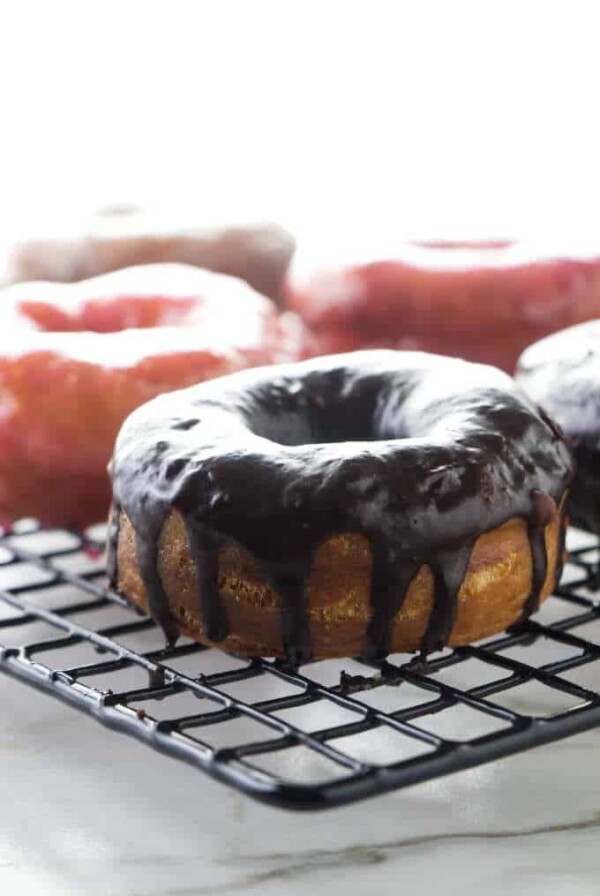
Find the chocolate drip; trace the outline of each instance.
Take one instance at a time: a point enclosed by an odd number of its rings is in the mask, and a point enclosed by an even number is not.
[[[458,597],[476,538],[516,516],[527,519],[532,549],[532,587],[525,612],[535,610],[547,573],[544,530],[569,485],[572,472],[571,457],[559,431],[550,427],[510,378],[495,369],[417,353],[375,351],[240,373],[153,400],[130,417],[121,430],[112,465],[115,508],[122,506],[136,532],[139,568],[149,596],[150,611],[172,641],[177,635],[158,570],[158,541],[164,521],[174,509],[183,516],[197,573],[200,610],[208,639],[218,642],[229,633],[218,585],[218,557],[221,540],[232,539],[252,556],[282,600],[282,642],[290,663],[299,664],[312,656],[307,588],[315,550],[328,538],[339,533],[365,533],[373,550],[371,593],[372,616],[365,634],[367,656],[382,658],[391,649],[395,620],[419,566],[429,566],[434,576],[434,605],[421,648],[425,653],[445,646],[455,623]],[[112,563],[118,545],[116,535],[110,549]]]
[[[524,606],[520,621],[526,621],[539,607],[540,598],[544,587],[548,571],[548,562],[545,533],[545,529],[552,521],[556,512],[555,504],[550,496],[537,490],[532,492],[532,506],[530,515],[528,519],[528,534],[531,553],[532,571],[532,579],[530,592]],[[557,567],[560,560],[557,556]]]
[[[410,584],[422,564],[419,558],[402,556],[375,540],[371,542],[373,557],[371,581],[371,603],[373,610],[367,630],[364,654],[366,659],[377,661],[383,660],[390,650],[396,616],[401,609],[407,595]]]
[[[115,500],[111,507],[110,517],[107,538],[107,574],[110,588],[118,588],[118,541],[119,537],[121,508]]]
[[[168,645],[173,645],[178,637],[178,631],[170,611],[169,602],[160,577],[158,566],[158,542],[162,525],[152,532],[142,534],[136,532],[137,559],[140,572],[148,597],[149,612],[152,617],[163,629]]]
[[[287,660],[294,668],[312,659],[312,651],[310,627],[308,615],[308,584],[312,561],[312,553],[306,557],[297,558],[284,564],[277,562],[261,563],[267,582],[279,593],[282,603],[281,619],[282,631],[282,640]]]
[[[448,642],[457,616],[457,601],[459,592],[465,578],[474,544],[474,539],[457,546],[455,550],[440,551],[436,553],[434,560],[430,562],[434,579],[434,602],[427,629],[422,639],[421,652],[424,655],[444,648]]]
[[[528,531],[532,564],[532,582],[530,592],[524,605],[521,621],[525,621],[538,609],[541,595],[546,579],[548,568],[545,532],[543,527],[535,525],[528,525]]]
[[[220,598],[218,576],[218,567],[219,549],[221,540],[205,526],[186,517],[185,521],[190,554],[194,562],[196,571],[200,616],[203,622],[204,632],[207,638],[211,641],[217,643],[223,640],[229,634],[229,626],[226,613]]]
[[[567,500],[562,500],[559,510],[559,539],[557,549],[557,556],[555,576],[555,585],[559,584],[561,580],[564,567],[566,546],[567,512]]]

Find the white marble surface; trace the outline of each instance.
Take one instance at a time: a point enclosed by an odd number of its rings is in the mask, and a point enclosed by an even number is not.
[[[225,893],[270,894],[396,893],[461,893],[466,888],[485,894],[526,893],[532,896],[592,896],[600,891],[600,776],[598,769],[600,730],[518,756],[350,807],[313,815],[297,815],[260,806],[185,766],[154,753],[137,742],[111,732],[53,700],[0,675],[0,772],[2,808],[0,815],[0,893],[105,896],[187,896]]]

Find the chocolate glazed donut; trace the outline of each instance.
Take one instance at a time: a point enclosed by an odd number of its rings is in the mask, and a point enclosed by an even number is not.
[[[523,353],[518,363],[517,376],[524,389],[559,423],[572,442],[576,464],[576,473],[570,497],[569,512],[574,524],[600,534],[600,319],[566,329],[534,344]]]
[[[220,552],[233,543],[253,559],[266,585],[280,597],[281,641],[260,646],[297,664],[314,655],[307,592],[311,569],[323,542],[337,538],[366,538],[371,554],[370,613],[360,637],[364,653],[379,658],[391,651],[393,626],[413,582],[428,568],[433,579],[433,599],[426,628],[415,647],[426,653],[448,644],[456,617],[457,601],[477,538],[516,518],[524,519],[530,547],[530,588],[512,620],[531,614],[555,583],[561,564],[564,496],[571,479],[571,457],[562,436],[507,376],[494,368],[422,353],[371,351],[242,372],[155,399],[131,414],[119,434],[112,463],[114,501],[109,553],[109,572],[113,583],[148,608],[172,642],[178,633],[172,588],[164,585],[170,549],[161,536],[175,516],[182,520],[195,573],[200,640],[230,646],[230,622],[223,594]],[[128,571],[117,567],[134,562],[145,593],[143,600]],[[546,532],[555,519],[551,564]],[[173,575],[184,561],[171,553]]]

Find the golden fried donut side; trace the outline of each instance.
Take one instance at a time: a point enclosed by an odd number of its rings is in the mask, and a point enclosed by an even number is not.
[[[456,619],[449,641],[450,646],[464,645],[498,633],[518,620],[532,588],[532,561],[527,522],[513,517],[504,524],[480,536],[475,543],[465,578],[459,592]],[[317,548],[308,585],[308,615],[315,659],[359,655],[365,645],[366,630],[371,615],[370,594],[372,555],[367,537],[359,534],[339,534],[328,538]],[[281,596],[267,584],[251,555],[229,540],[222,545],[219,555],[219,592],[230,623],[230,634],[216,646],[241,655],[285,657],[281,629]],[[174,510],[164,524],[159,542],[159,572],[178,630],[202,643],[211,644],[204,635],[199,606],[195,565],[191,560],[183,518]],[[433,574],[424,564],[413,579],[393,629],[391,652],[418,652],[433,605]],[[135,533],[127,515],[121,513],[118,547],[118,589],[142,609],[148,610],[147,594],[138,568]],[[544,532],[548,564],[540,602],[553,591],[562,542],[564,496]]]

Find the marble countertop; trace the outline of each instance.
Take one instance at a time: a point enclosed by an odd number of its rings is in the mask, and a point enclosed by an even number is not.
[[[338,892],[392,894],[412,892],[458,894],[467,888],[485,894],[525,893],[531,896],[591,896],[600,890],[600,775],[598,771],[599,729],[530,752],[349,807],[310,815],[289,813],[262,806],[195,771],[110,731],[58,702],[0,675],[0,704],[4,712],[0,732],[0,758],[3,810],[0,814],[0,893],[97,896],[200,896],[204,894],[330,894]]]

